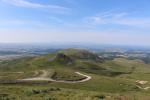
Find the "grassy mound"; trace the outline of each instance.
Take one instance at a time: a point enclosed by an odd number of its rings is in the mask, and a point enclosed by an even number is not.
[[[101,58],[97,55],[93,53],[83,49],[67,49],[59,51],[59,53],[62,53],[74,59],[86,60],[90,60],[99,62],[103,62],[105,60]]]
[[[52,76],[52,79],[60,81],[62,80],[65,81],[77,81],[85,79],[85,77],[77,74],[73,71],[72,70],[68,70],[66,69],[62,71],[62,69],[59,69],[55,70],[55,72]]]

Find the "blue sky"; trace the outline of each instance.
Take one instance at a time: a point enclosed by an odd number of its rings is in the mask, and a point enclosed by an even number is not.
[[[82,43],[111,44],[132,45],[141,45],[150,46],[150,1],[148,0],[0,0],[0,42],[3,43],[10,43],[8,42],[15,43],[69,43],[73,42]]]

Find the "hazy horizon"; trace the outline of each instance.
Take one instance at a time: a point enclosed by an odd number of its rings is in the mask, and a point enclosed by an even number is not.
[[[107,44],[91,43],[76,43],[78,42],[74,43],[76,42],[68,43],[64,43],[53,42],[49,43],[0,43],[0,48],[29,48],[27,47],[32,48],[30,47],[35,48],[40,48],[38,49],[42,48],[57,49],[73,48],[82,48],[89,49],[87,48],[92,49],[107,49],[107,48],[113,49],[117,48],[115,49],[130,49],[139,50],[137,49],[142,50],[149,50],[150,48],[150,46],[138,45],[127,45],[111,44]]]

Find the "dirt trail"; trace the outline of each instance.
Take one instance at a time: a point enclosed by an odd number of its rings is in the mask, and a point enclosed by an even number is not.
[[[135,85],[140,89],[146,90],[150,89],[150,87],[142,87],[138,85]]]
[[[93,77],[80,73],[81,72],[75,72],[76,74],[86,77],[85,79],[81,80],[80,81],[80,82],[84,82],[89,80]]]
[[[20,79],[18,80],[21,81],[27,81],[25,82],[30,81],[48,81],[55,82],[68,83],[78,83],[85,82],[91,79],[92,77],[81,73],[79,72],[75,72],[76,74],[86,77],[85,79],[77,81],[66,81],[60,80],[62,81],[55,80],[51,78],[48,78],[49,72],[45,70],[39,70],[43,73],[37,77],[32,78]]]

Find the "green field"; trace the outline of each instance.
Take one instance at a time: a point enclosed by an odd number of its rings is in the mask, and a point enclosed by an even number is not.
[[[67,49],[57,52],[59,53],[50,54],[37,57],[25,58],[18,59],[10,61],[6,61],[0,62],[0,100],[150,100],[150,95],[149,97],[150,91],[150,64],[147,64],[142,61],[137,59],[131,60],[124,58],[116,58],[113,60],[107,60],[100,58],[95,54],[85,50],[73,49]],[[56,80],[71,81],[76,81],[85,79],[85,77],[81,75],[76,74],[75,72],[79,72],[85,75],[92,77],[90,80],[84,82],[72,83],[44,81],[42,80],[38,81],[38,80],[34,81],[18,82],[17,79],[23,79],[39,77],[42,78],[51,78]],[[47,71],[45,76],[41,70]],[[142,81],[146,83],[141,84]]]

